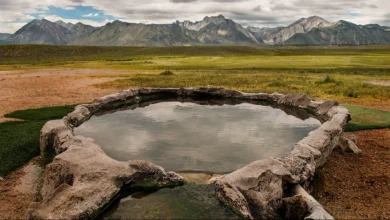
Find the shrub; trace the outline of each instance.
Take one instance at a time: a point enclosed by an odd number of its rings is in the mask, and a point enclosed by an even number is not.
[[[337,81],[331,77],[328,75],[327,75],[325,79],[322,81],[324,84],[330,83],[334,83]]]
[[[359,96],[358,90],[357,92],[356,89],[350,88],[348,88],[344,93],[345,96],[352,98],[358,98]]]
[[[160,75],[176,75],[174,73],[168,70],[167,71],[161,72]]]

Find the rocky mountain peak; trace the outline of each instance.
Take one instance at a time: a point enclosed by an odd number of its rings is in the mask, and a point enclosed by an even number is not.
[[[0,35],[0,44],[52,44],[59,45],[72,44],[76,45],[129,46],[170,46],[175,45],[179,46],[196,45],[241,45],[276,44],[384,44],[390,44],[390,28],[376,24],[358,25],[344,21],[330,22],[318,16],[313,16],[299,19],[287,27],[263,28],[252,27],[244,28],[239,24],[220,15],[210,17],[206,16],[200,21],[192,22],[187,20],[183,22],[177,21],[173,24],[156,24],[128,23],[117,20],[98,28],[80,23],[74,24],[61,21],[51,22],[45,19],[39,20],[35,19],[21,28],[14,35]]]
[[[221,23],[224,23],[228,20],[222,15],[217,15],[219,16],[206,17],[202,20],[208,23],[212,23],[217,24],[217,25]]]
[[[305,32],[309,31],[314,28],[320,28],[332,26],[333,24],[332,22],[328,22],[328,21],[318,16],[311,16],[313,17],[309,17],[302,20],[301,21],[295,25],[299,25],[303,27],[304,31]]]
[[[210,17],[206,16],[202,21],[198,21],[194,23],[190,21],[187,20],[183,22],[175,22],[180,26],[184,27],[187,29],[191,30],[198,31],[203,28],[212,23],[217,25],[223,23],[227,23],[228,20],[222,15],[217,15],[219,16],[212,16]]]
[[[69,22],[70,23],[67,23],[61,20],[59,20],[55,22],[57,24],[62,26],[63,27],[64,27],[69,30],[73,28],[72,27],[75,25]]]

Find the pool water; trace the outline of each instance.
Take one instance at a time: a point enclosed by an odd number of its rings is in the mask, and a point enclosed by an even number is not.
[[[311,118],[304,120],[288,114],[282,110],[268,106],[245,103],[234,105],[201,105],[194,103],[171,102],[163,102],[132,110],[125,110],[99,116],[94,116],[75,130],[76,133],[94,139],[110,157],[122,161],[137,159],[150,161],[171,171],[182,172],[228,173],[240,168],[256,160],[272,157],[278,157],[290,152],[296,143],[321,124],[317,119]]]
[[[239,219],[232,211],[227,209],[217,200],[214,185],[200,185],[186,184],[186,185],[172,189],[162,189],[154,193],[140,192],[135,193],[127,197],[122,199],[111,207],[111,209],[104,213],[99,219]]]

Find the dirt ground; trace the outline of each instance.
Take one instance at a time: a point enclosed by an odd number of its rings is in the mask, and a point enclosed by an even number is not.
[[[8,120],[3,117],[6,114],[18,110],[48,106],[54,106],[88,102],[92,102],[94,98],[117,92],[117,90],[109,89],[100,89],[90,86],[94,84],[115,80],[117,78],[96,78],[84,77],[89,75],[110,74],[127,74],[130,72],[121,70],[115,71],[112,70],[64,69],[59,70],[51,69],[46,70],[12,71],[0,71],[0,122]]]
[[[345,153],[338,149],[334,151],[324,166],[318,172],[317,180],[315,180],[315,189],[312,195],[337,219],[390,219],[390,129],[379,130],[359,131],[354,133],[358,138],[358,146],[363,152],[360,156],[352,153]]]
[[[359,100],[358,102],[351,102],[350,104],[362,107],[371,108],[380,110],[385,111],[390,111],[390,98],[389,100],[385,100],[367,101],[363,101]]]
[[[318,173],[318,177],[315,183],[314,195],[327,210],[338,219],[390,219],[390,129],[376,130],[354,132],[358,137],[358,146],[363,152],[361,156],[336,150],[330,157],[328,161]],[[90,86],[97,83],[115,80],[115,78],[88,78],[82,76],[94,74],[130,74],[126,71],[94,70],[75,70],[71,69],[63,70],[48,69],[48,70],[16,71],[0,71],[0,122],[5,121],[4,114],[23,109],[88,102],[98,97],[115,92],[117,90],[103,89]],[[4,181],[0,181],[0,219],[22,219],[30,203],[34,201],[36,194],[36,179],[40,173],[37,164],[37,159],[33,159],[30,163],[11,173]],[[366,103],[362,102],[358,105],[390,111],[390,106],[388,102]],[[208,180],[210,176],[200,177],[191,174],[186,177],[194,182]]]
[[[368,81],[368,83],[370,83],[374,85],[389,86],[390,86],[390,81],[386,80],[371,80],[373,81]]]
[[[20,168],[8,175],[5,181],[0,181],[0,219],[24,219],[30,203],[34,201],[36,197],[38,180],[41,170],[38,162],[38,158],[34,158],[26,165]]]

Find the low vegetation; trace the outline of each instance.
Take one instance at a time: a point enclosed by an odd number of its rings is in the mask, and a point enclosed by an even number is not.
[[[11,171],[23,165],[34,157],[39,155],[39,142],[40,130],[47,121],[61,118],[65,115],[73,110],[74,106],[64,106],[62,107],[53,107],[37,109],[34,109],[19,111],[6,115],[5,117],[21,119],[25,121],[20,121],[0,123],[0,163],[1,161],[0,170],[0,176],[6,176]]]
[[[390,98],[390,87],[374,85],[365,82],[371,79],[378,78],[378,76],[367,76],[359,75],[339,74],[333,73],[332,77],[322,74],[315,74],[307,73],[293,74],[285,71],[275,72],[274,71],[268,72],[250,71],[248,70],[243,73],[242,71],[195,71],[179,71],[174,75],[170,75],[163,77],[157,74],[134,74],[128,75],[123,79],[96,85],[102,88],[113,88],[122,89],[138,87],[194,87],[201,86],[222,87],[240,90],[247,92],[265,92],[270,93],[274,92],[285,93],[305,93],[312,97],[319,99],[335,99],[343,102],[354,103],[358,100],[369,100],[386,99]]]
[[[253,69],[254,68],[262,69],[267,68],[310,68],[323,67],[328,68],[345,67],[352,68],[357,67],[368,68],[372,67],[377,68],[389,67],[388,58],[390,55],[390,46],[383,45],[375,46],[337,46],[297,47],[291,46],[275,47],[269,46],[255,47],[233,46],[217,46],[213,47],[209,46],[177,47],[111,47],[65,46],[33,45],[4,45],[0,47],[0,65],[11,65],[6,68],[33,68],[39,66],[53,66],[70,65],[76,67],[87,67],[96,64],[94,61],[98,61],[101,67],[129,69],[157,69],[161,67],[166,67],[170,65],[174,68],[179,69],[207,69],[218,68],[222,69],[229,68]],[[141,60],[148,61],[141,65],[137,62]],[[171,65],[173,60],[175,65]]]
[[[166,70],[168,71],[161,72],[160,75],[170,76],[171,75],[175,75],[172,71]]]

